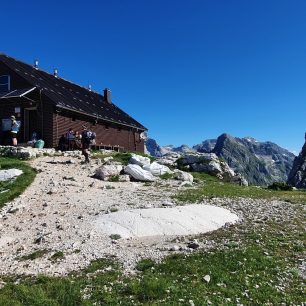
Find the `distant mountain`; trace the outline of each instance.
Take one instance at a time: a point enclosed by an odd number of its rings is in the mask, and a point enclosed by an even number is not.
[[[260,142],[255,139],[250,137],[242,138],[235,138],[228,134],[223,134],[218,137],[216,144],[212,152],[218,156],[223,158],[234,171],[243,175],[251,185],[267,185],[277,181],[287,181],[288,176],[292,166],[295,155],[287,150],[282,148],[271,142]]]
[[[251,137],[240,138],[234,137],[228,134],[223,134],[217,138],[219,139],[212,139],[206,140],[199,144],[195,145],[191,148],[186,145],[181,146],[176,148],[172,145],[161,147],[154,140],[154,146],[152,146],[153,141],[149,141],[150,147],[149,151],[151,155],[159,157],[173,152],[185,154],[186,153],[198,152],[205,153],[214,153],[219,157],[223,158],[234,171],[241,174],[250,184],[257,185],[268,185],[277,181],[287,181],[289,173],[292,167],[295,155],[287,150],[271,142],[260,142]]]
[[[188,146],[189,145],[184,144],[178,147],[173,148],[173,152],[184,153],[192,153],[197,151],[193,149]]]
[[[289,184],[298,188],[306,188],[306,140],[305,143],[299,155],[295,158],[292,169],[289,174],[288,180],[288,184]],[[305,135],[305,141],[306,139],[306,133]]]
[[[190,153],[195,152],[197,151],[191,148],[187,145],[182,145],[178,147],[174,147],[173,145],[169,145],[161,147],[157,143],[154,139],[148,138],[145,143],[145,151],[146,153],[152,155],[150,156],[160,157],[167,154],[172,152],[183,153]]]
[[[218,139],[209,139],[204,141],[200,144],[194,145],[193,148],[195,150],[198,152],[205,153],[210,153],[214,148],[216,144],[217,140]]]

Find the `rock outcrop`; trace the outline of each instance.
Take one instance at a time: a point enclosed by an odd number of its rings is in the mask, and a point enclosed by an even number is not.
[[[276,181],[287,181],[288,176],[292,166],[295,155],[288,151],[271,142],[259,142],[254,139],[249,137],[245,138],[236,138],[227,134],[223,134],[218,137],[216,144],[212,152],[216,154],[219,157],[223,158],[234,171],[241,174],[250,184],[257,185],[268,185]]]
[[[236,174],[229,166],[226,162],[213,153],[199,153],[195,154],[187,154],[178,160],[179,166],[186,167],[193,171],[198,172],[203,172],[217,177],[222,180],[230,182],[234,182],[242,185],[247,186],[248,184],[241,174]]]
[[[296,157],[294,161],[293,166],[289,174],[288,180],[288,184],[295,187],[300,188],[306,188],[306,141],[305,143],[299,155],[299,156]],[[305,135],[305,141],[306,139],[306,133]]]

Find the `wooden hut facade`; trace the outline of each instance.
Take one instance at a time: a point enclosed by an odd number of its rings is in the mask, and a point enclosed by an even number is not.
[[[60,137],[66,134],[71,127],[74,131],[82,132],[82,126],[85,124],[97,134],[96,145],[102,148],[117,148],[122,150],[144,152],[144,135],[147,129],[142,125],[114,104],[111,99],[111,92],[105,88],[103,95],[58,77],[57,72],[50,74],[39,69],[37,64],[32,66],[17,60],[4,54],[0,54],[0,144],[9,144],[9,132],[10,116],[14,115],[21,124],[20,130],[18,134],[18,143],[25,143],[30,140],[34,131],[45,141],[45,147],[57,147]]]

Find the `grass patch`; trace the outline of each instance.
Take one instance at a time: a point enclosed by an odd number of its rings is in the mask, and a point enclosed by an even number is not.
[[[95,151],[93,157],[94,158],[100,158],[102,159],[108,157],[113,157],[113,161],[116,161],[121,163],[124,165],[128,165],[128,163],[130,159],[132,156],[133,152],[124,152],[104,153],[99,151]],[[156,160],[156,158],[149,155],[138,152],[135,153],[135,154],[146,157],[148,157],[150,160],[152,162]]]
[[[137,263],[136,268],[139,271],[144,271],[152,268],[153,266],[154,268],[155,262],[151,259],[143,259],[141,260]]]
[[[54,262],[65,258],[64,253],[62,251],[58,251],[54,253],[50,258],[51,261]]]
[[[233,183],[229,183],[221,181],[217,178],[204,173],[191,173],[194,177],[195,181],[200,185],[197,189],[187,190],[182,191],[173,197],[182,202],[197,202],[202,200],[206,198],[219,197],[224,197],[235,198],[239,197],[252,198],[261,198],[265,199],[276,198],[286,201],[294,203],[306,203],[306,190],[293,191],[275,190],[268,189],[268,188],[253,186],[244,187]]]
[[[121,152],[113,153],[106,153],[108,154],[99,151],[95,151],[93,157],[94,158],[99,158],[103,159],[107,157],[112,157],[113,159],[111,160],[116,161],[122,163],[123,165],[127,165],[132,155],[131,153],[119,153]]]
[[[46,249],[40,249],[42,250],[37,250],[35,251],[30,254],[22,256],[18,258],[19,261],[34,260],[38,258],[41,258],[42,257],[50,251]]]
[[[1,170],[9,169],[14,168],[22,170],[23,174],[16,178],[15,180],[0,182],[0,191],[9,190],[3,193],[0,193],[0,208],[4,206],[5,203],[11,201],[22,193],[33,181],[36,175],[35,170],[30,167],[27,163],[13,158],[0,157],[0,166]]]
[[[159,176],[161,179],[166,180],[172,179],[174,176],[174,174],[172,173],[164,173],[164,174]]]
[[[119,175],[116,175],[109,177],[108,181],[113,182],[119,182]]]
[[[118,234],[111,234],[109,237],[114,240],[118,240],[122,237]]]

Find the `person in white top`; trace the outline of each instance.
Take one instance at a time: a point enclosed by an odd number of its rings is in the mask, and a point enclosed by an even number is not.
[[[19,126],[20,127],[18,122],[16,121],[16,117],[12,115],[11,118],[11,130],[12,144],[13,146],[17,146],[17,134],[19,130]]]

